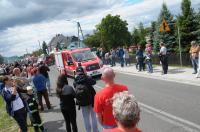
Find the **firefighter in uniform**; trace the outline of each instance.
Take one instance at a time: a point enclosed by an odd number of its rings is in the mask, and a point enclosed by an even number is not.
[[[33,125],[35,132],[39,132],[39,129],[43,132],[47,131],[46,130],[45,128],[44,130],[43,122],[42,124],[41,118],[39,113],[38,104],[33,94],[33,91],[31,86],[27,86],[27,93],[28,97],[27,100],[27,104],[29,108],[29,110],[32,116],[33,120]]]

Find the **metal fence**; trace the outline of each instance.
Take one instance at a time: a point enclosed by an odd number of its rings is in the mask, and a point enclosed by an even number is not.
[[[169,65],[180,66],[180,55],[178,54],[170,54],[168,57],[168,61]],[[191,66],[190,54],[186,53],[183,53],[182,56],[182,62],[183,66]],[[160,64],[159,56],[157,55],[153,55],[152,60],[154,65],[155,64]],[[136,56],[135,55],[131,55],[131,63],[135,63],[136,62],[136,58],[135,60]]]

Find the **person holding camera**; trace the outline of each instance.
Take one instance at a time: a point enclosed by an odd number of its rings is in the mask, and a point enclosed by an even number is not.
[[[16,90],[18,90],[15,85],[15,83],[11,77],[7,76],[5,78],[4,76],[3,82],[5,86],[3,89],[2,94],[4,99],[6,103],[6,107],[7,113],[15,119],[20,128],[21,132],[27,132],[27,114],[26,110],[25,103],[24,103],[20,93]]]

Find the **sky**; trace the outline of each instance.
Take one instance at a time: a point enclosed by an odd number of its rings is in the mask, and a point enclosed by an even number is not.
[[[108,14],[116,15],[120,15],[122,19],[127,21],[129,30],[130,31],[140,23],[138,22],[143,22],[146,26],[150,24],[151,21],[156,20],[159,14],[162,3],[165,2],[172,13],[176,15],[180,13],[180,6],[182,0],[0,0],[0,54],[7,57],[16,55],[20,56],[26,53],[26,48],[29,53],[39,48],[39,42],[45,41],[48,43],[55,34],[62,34],[66,36],[77,35],[77,29],[75,21],[79,21],[83,30],[83,34],[92,33],[96,25],[100,23],[101,19]],[[200,0],[192,0],[192,7],[196,9],[200,6]]]

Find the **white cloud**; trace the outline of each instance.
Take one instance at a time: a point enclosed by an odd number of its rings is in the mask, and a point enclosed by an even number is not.
[[[40,47],[38,45],[38,40],[42,41],[44,40],[48,42],[50,41],[50,39],[58,33],[61,33],[65,35],[77,35],[77,31],[76,24],[72,22],[66,21],[67,17],[65,17],[65,11],[56,16],[56,17],[60,19],[48,19],[44,21],[33,24],[21,25],[9,28],[0,32],[0,53],[6,56],[21,55],[25,53],[27,48],[29,52],[30,52]],[[87,15],[80,15],[77,17],[72,17],[71,19],[80,21],[83,31],[91,31],[95,29],[95,25],[99,23],[102,18],[108,14],[119,15],[125,20],[129,23],[129,31],[140,22],[148,23],[153,20],[156,20],[159,13],[163,0],[145,0],[136,3],[132,3],[122,2],[122,0],[104,0],[104,4],[108,6],[108,5],[112,5],[111,8],[103,9],[100,8],[87,13]],[[170,10],[180,11],[180,6],[181,0],[165,0]],[[4,4],[3,3],[4,8],[14,6],[4,0],[3,0]],[[199,0],[192,0],[193,5],[199,3]],[[94,2],[96,0],[88,0]],[[84,2],[82,1],[84,5]]]

